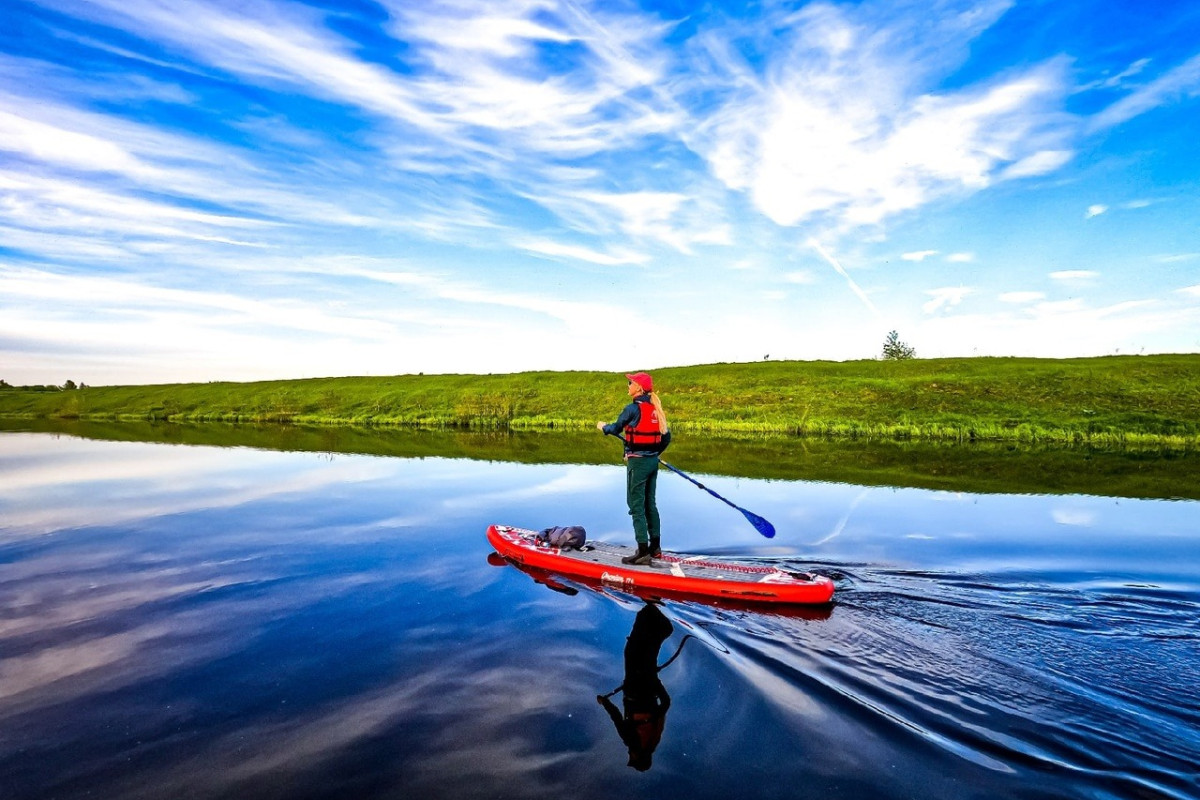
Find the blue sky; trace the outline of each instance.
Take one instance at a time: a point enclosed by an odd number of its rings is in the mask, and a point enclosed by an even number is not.
[[[892,328],[922,356],[1016,355],[1065,356],[1200,350],[1200,4],[1126,2],[592,3],[546,0],[314,2],[143,0],[6,0],[0,42],[0,376],[12,383],[129,383],[407,373],[644,368],[723,361],[871,358]]]

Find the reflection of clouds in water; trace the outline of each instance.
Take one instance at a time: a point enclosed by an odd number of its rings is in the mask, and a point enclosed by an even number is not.
[[[914,490],[926,493],[926,500],[930,502],[955,504],[966,503],[970,503],[974,501],[974,496],[961,492],[956,492],[929,490]]]
[[[689,473],[718,494],[738,505],[771,521],[776,526],[777,536],[771,543],[785,552],[796,552],[796,548],[814,547],[837,539],[855,510],[871,489],[854,485],[799,481],[747,479]],[[765,554],[757,545],[763,542],[740,514],[682,480],[672,476],[660,475],[657,504],[664,517],[664,528],[686,532],[686,541],[673,546],[691,551],[740,544],[746,547],[754,546],[756,556]],[[623,486],[620,490],[620,501],[624,501]]]
[[[163,625],[155,625],[128,632],[95,638],[82,642],[44,648],[28,655],[8,657],[0,661],[0,699],[7,699],[83,673],[91,672],[126,660],[135,653],[142,643],[162,636],[167,632]],[[55,699],[60,701],[63,697],[56,692]]]
[[[42,459],[30,464],[26,459],[13,457],[7,437],[0,437],[0,474],[4,475],[3,493],[15,496],[70,484],[87,484],[141,481],[162,489],[171,487],[179,480],[188,478],[198,470],[228,469],[229,459],[216,452],[190,453],[187,459],[166,459],[139,446],[114,447],[113,451],[93,451],[87,448],[60,454],[70,456],[70,462],[60,458]]]
[[[172,675],[186,666],[219,658],[236,648],[239,643],[235,628],[226,622],[192,615],[151,622],[117,633],[87,635],[81,631],[73,639],[5,658],[0,663],[0,718],[15,737],[27,732],[35,740],[43,717],[51,718],[61,709],[70,709],[82,703],[85,707],[77,713],[80,722],[90,714],[85,705],[113,691]],[[13,650],[13,644],[5,638],[4,649]],[[69,741],[75,733],[58,734]]]
[[[565,648],[543,650],[529,667],[503,666],[483,669],[476,664],[454,670],[441,696],[437,692],[420,697],[421,707],[412,710],[418,719],[438,721],[423,753],[411,765],[411,789],[419,796],[466,796],[477,793],[480,786],[506,786],[509,796],[547,797],[568,795],[586,781],[601,783],[605,764],[590,755],[602,733],[600,716],[568,718],[568,704],[585,692],[560,678],[564,674],[582,675],[579,653]],[[594,768],[585,774],[566,768],[574,758],[587,758]],[[548,734],[553,730],[562,731],[558,738]]]
[[[493,464],[450,459],[394,459],[351,455],[331,461],[319,454],[105,442],[21,435],[0,435],[0,503],[5,509],[0,542],[13,541],[67,529],[126,525],[169,515],[234,508],[295,496],[328,496],[330,501],[340,501],[348,487],[387,482],[389,506],[383,519],[322,527],[322,533],[347,539],[376,537],[380,528],[415,528],[486,509],[533,502],[549,496],[571,496],[609,487],[616,472],[593,467],[570,468],[521,465],[497,475]],[[482,493],[461,491],[461,486],[488,486],[493,490]]]
[[[479,508],[491,508],[500,503],[510,503],[533,499],[538,499],[551,495],[572,495],[610,488],[618,483],[615,469],[603,467],[584,466],[565,468],[565,474],[559,474],[538,483],[505,490],[453,497],[444,502],[444,507],[461,510]]]
[[[29,763],[22,796],[265,796],[387,794],[394,796],[604,796],[628,788],[625,753],[592,695],[619,682],[621,643],[640,601],[588,592],[569,597],[532,584],[524,574],[487,565],[483,526],[512,516],[561,523],[563,511],[629,540],[620,466],[582,467],[302,454],[38,438],[39,449],[0,437],[0,513],[45,507],[53,526],[82,518],[94,526],[0,541],[0,766]],[[1085,620],[1107,634],[1089,639],[1062,638],[1080,618],[1080,593],[1027,595],[1027,577],[992,588],[973,573],[955,582],[963,563],[1010,569],[1033,542],[1070,574],[1143,559],[1176,575],[1194,575],[1194,560],[1179,557],[1194,540],[1196,504],[973,495],[873,488],[850,486],[741,480],[726,495],[770,519],[803,503],[810,520],[769,545],[783,550],[840,530],[826,552],[890,564],[911,553],[919,571],[855,569],[832,617],[819,623],[674,603],[679,628],[713,647],[690,645],[666,681],[676,702],[661,751],[677,770],[697,762],[742,764],[746,731],[755,731],[758,763],[783,764],[803,751],[805,773],[782,767],[777,778],[882,774],[877,764],[942,765],[996,757],[1024,709],[1063,709],[1059,665],[1040,679],[1013,647],[1065,657],[1081,675],[1111,679],[1127,695],[1195,661],[1115,658],[1120,642],[1153,626],[1156,649],[1189,642],[1191,615],[1144,602],[1156,589],[1139,589],[1098,620],[1092,608]],[[683,506],[670,520],[678,548],[706,539],[768,546],[737,514],[679,479],[663,476],[659,492]],[[1136,704],[1120,718],[1136,733],[1192,741]],[[1053,524],[1053,509],[1096,511],[1089,535]],[[90,510],[97,497],[109,515],[125,503],[149,515],[102,527]],[[1041,715],[1010,740],[1023,760],[1042,740],[1021,737],[1048,728]],[[42,471],[17,491],[3,484],[20,464]],[[63,486],[46,480],[54,463],[70,467],[77,451],[88,466],[66,472]],[[717,787],[725,775],[710,770],[699,779]],[[1071,730],[1048,726],[1053,737],[1070,742]],[[1122,667],[1097,676],[1096,663]],[[116,463],[108,481],[94,476]]]
[[[320,795],[322,775],[336,776],[340,769],[365,765],[367,771],[355,773],[358,779],[403,790],[408,797],[479,797],[481,787],[504,787],[505,797],[560,797],[578,788],[581,778],[599,787],[609,766],[598,759],[583,773],[564,768],[575,758],[587,758],[603,735],[600,715],[571,718],[568,709],[579,693],[550,678],[566,665],[576,675],[587,674],[583,652],[566,647],[542,648],[520,660],[525,663],[493,665],[512,656],[506,644],[498,644],[489,651],[446,650],[442,657],[393,680],[389,685],[341,697],[308,709],[269,711],[241,719],[236,727],[209,738],[194,737],[187,744],[187,755],[141,773],[106,793],[113,798],[138,796],[151,786],[156,796],[289,796],[299,781]],[[551,735],[565,724],[569,729],[566,736]]]
[[[840,519],[836,524],[829,534],[813,543],[811,546],[821,546],[837,538],[844,530],[855,510],[864,499],[870,494],[870,490],[864,488],[853,498]]]
[[[1054,521],[1061,525],[1088,527],[1092,526],[1096,523],[1097,517],[1096,513],[1089,510],[1073,508],[1056,508],[1051,510],[1051,516]]]
[[[352,457],[332,462],[313,455],[40,439],[50,450],[24,459],[0,437],[0,473],[16,475],[31,467],[17,488],[0,485],[4,514],[0,543],[20,554],[0,567],[0,594],[7,612],[0,619],[0,717],[10,734],[45,759],[50,782],[98,782],[106,796],[217,795],[248,785],[286,796],[286,781],[323,773],[342,758],[362,757],[370,770],[405,771],[390,780],[444,794],[448,785],[467,793],[505,773],[529,796],[560,794],[566,788],[558,778],[541,778],[545,764],[566,762],[571,752],[547,759],[545,727],[558,724],[561,687],[542,697],[539,676],[555,674],[569,659],[489,677],[493,665],[453,664],[455,643],[470,641],[457,615],[441,616],[445,600],[478,595],[496,583],[501,571],[463,561],[460,542],[483,540],[444,499],[466,487],[515,485],[523,498],[542,495],[546,468],[515,467],[485,483],[490,464]],[[342,661],[372,658],[359,642],[372,630],[404,675],[386,690],[387,668],[365,685],[349,679],[357,668]],[[330,681],[318,703],[299,696],[291,706],[262,705],[256,694],[304,695],[316,672]],[[551,636],[595,624],[585,616],[559,619],[534,603],[521,612],[551,618],[541,630]],[[413,536],[428,536],[419,559],[389,559]],[[586,484],[552,466],[560,496]],[[371,756],[381,739],[395,742],[396,759]],[[80,752],[78,761],[59,762],[59,752]],[[374,607],[387,608],[382,621],[369,622]],[[337,609],[336,625],[326,627],[328,610]]]
[[[500,579],[502,570],[496,568],[478,569],[479,564],[489,549],[485,542],[478,552],[472,555],[466,563],[461,553],[432,556],[428,555],[417,561],[407,563],[402,570],[403,582],[419,586],[424,591],[446,592],[460,597],[467,597],[484,590]]]
[[[31,466],[20,454],[28,449],[28,442],[13,442],[21,436],[0,436],[0,502],[5,510],[0,542],[42,535],[56,530],[128,524],[173,514],[235,508],[286,497],[327,495],[336,502],[348,487],[387,482],[390,518],[367,526],[410,527],[445,518],[448,510],[470,511],[479,504],[443,502],[444,492],[432,486],[445,485],[484,484],[488,464],[441,459],[389,459],[354,455],[331,461],[315,454],[101,442],[43,437],[52,452],[39,454],[39,463]],[[354,535],[354,525],[342,526],[347,537]],[[525,489],[526,496],[539,497],[539,491]]]
[[[473,519],[480,511],[489,514],[489,522],[502,521],[512,524],[514,520],[508,517],[508,508],[520,505],[522,519],[528,519],[532,507],[539,501],[555,497],[575,497],[616,484],[605,468],[520,465],[515,470],[522,482],[514,487],[485,492],[463,491],[462,486],[494,485],[496,481],[478,474],[458,474],[456,492],[444,495],[431,490],[427,484],[415,490],[413,494],[394,497],[399,506],[411,501],[421,508],[417,511],[405,508],[402,514],[352,525],[327,526],[322,530],[331,538],[378,538],[381,530],[417,530],[458,519]],[[552,470],[555,475],[547,480],[539,479],[546,470]],[[467,535],[480,535],[475,530]]]
[[[31,468],[19,455],[29,446],[22,437],[0,436],[0,501],[6,509],[0,541],[62,529],[121,524],[165,515],[212,509],[231,508],[286,495],[318,492],[340,484],[369,482],[389,477],[395,472],[395,462],[380,459],[350,458],[331,463],[310,454],[283,454],[239,449],[233,459],[229,451],[213,448],[166,448],[162,446],[42,438],[55,457]]]
[[[405,515],[398,515],[381,519],[376,522],[369,522],[354,526],[342,526],[342,530],[348,535],[353,536],[356,530],[399,530],[418,527],[428,522],[430,517],[423,515],[409,514]]]
[[[372,583],[394,583],[396,574],[308,576],[303,583],[290,582],[287,591],[260,592],[262,586],[277,577],[263,572],[261,564],[199,564],[185,568],[132,570],[107,557],[78,572],[22,583],[18,602],[10,607],[0,631],[0,644],[7,655],[0,662],[0,717],[56,705],[173,673],[185,666],[224,657],[244,647],[264,624]]]
[[[155,569],[132,574],[112,574],[113,570],[122,569],[119,559],[104,557],[90,559],[86,571],[80,570],[80,559],[49,556],[22,565],[44,573],[38,577],[26,570],[20,578],[20,588],[14,591],[6,604],[7,614],[0,621],[0,639],[35,632],[41,633],[87,621],[94,621],[115,613],[151,603],[161,602],[238,583],[232,577],[214,574],[201,581],[176,569]]]
[[[455,573],[452,557],[423,563],[418,575],[395,563],[341,565],[328,574],[313,555],[350,543],[393,540],[399,527],[420,525],[434,514],[395,515],[394,501],[436,507],[440,496],[421,493],[440,470],[457,476],[462,464],[354,457],[331,462],[314,455],[105,442],[7,434],[0,438],[0,479],[0,505],[6,511],[0,527],[0,542],[24,548],[18,557],[0,565],[0,595],[6,612],[0,618],[0,641],[6,656],[0,662],[0,715],[8,718],[46,704],[67,703],[236,652],[270,621],[372,583],[399,586],[429,579],[467,594],[486,586],[486,571],[471,572],[472,582]],[[384,524],[309,513],[344,501],[361,514],[391,513]],[[387,505],[370,489],[351,489],[387,481]],[[374,508],[361,509],[353,500],[374,498]],[[412,484],[411,498],[395,493],[404,484]],[[277,581],[286,581],[286,591],[264,588]],[[237,518],[221,512],[236,508]]]
[[[195,754],[172,765],[161,773],[142,776],[138,782],[154,787],[161,796],[182,796],[199,791],[216,794],[232,790],[248,780],[320,770],[325,763],[341,756],[346,748],[384,733],[411,715],[425,693],[434,693],[440,677],[431,672],[387,689],[369,693],[308,714],[259,720],[241,726],[215,741],[199,744]],[[221,764],[219,772],[212,769],[214,764]]]

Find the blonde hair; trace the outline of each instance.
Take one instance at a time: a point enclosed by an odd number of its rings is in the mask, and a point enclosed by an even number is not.
[[[669,428],[667,418],[658,394],[650,391],[649,395],[652,403],[657,411],[659,422],[659,433],[664,434],[668,432]]]

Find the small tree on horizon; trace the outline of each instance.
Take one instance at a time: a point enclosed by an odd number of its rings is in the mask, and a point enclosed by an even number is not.
[[[882,350],[882,358],[885,360],[906,360],[916,358],[916,353],[914,348],[899,340],[898,333],[896,330],[892,330],[885,339]]]

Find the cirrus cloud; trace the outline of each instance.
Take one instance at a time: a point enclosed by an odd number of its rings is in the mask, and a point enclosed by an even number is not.
[[[973,293],[973,288],[958,286],[960,287],[946,287],[924,291],[932,298],[921,307],[926,314],[932,314],[939,311],[946,312],[961,303],[965,297]]]

